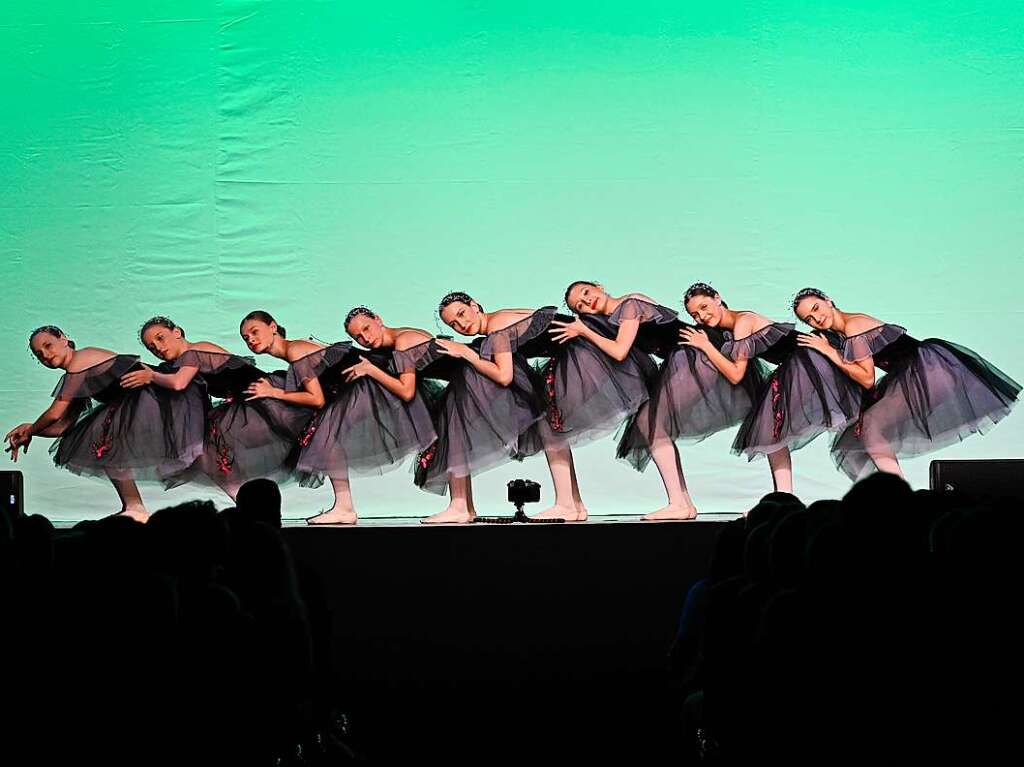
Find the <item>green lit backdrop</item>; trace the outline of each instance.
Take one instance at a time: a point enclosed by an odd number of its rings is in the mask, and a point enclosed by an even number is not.
[[[269,310],[297,337],[341,338],[341,318],[352,304],[367,303],[389,322],[436,330],[433,309],[444,291],[465,288],[489,308],[556,304],[572,278],[600,279],[612,292],[643,291],[678,309],[682,290],[695,279],[715,283],[731,305],[789,320],[788,298],[808,283],[829,290],[841,306],[902,324],[918,337],[941,336],[973,348],[1018,379],[1024,378],[1024,350],[1016,327],[1024,265],[1024,7],[1018,2],[556,2],[113,1],[42,2],[6,4],[0,25],[4,106],[0,121],[0,267],[4,288],[1,423],[6,429],[41,412],[59,375],[35,363],[25,348],[28,329],[58,323],[79,343],[144,355],[135,331],[156,312],[174,317],[194,340],[207,339],[243,353],[238,320],[254,307]],[[728,433],[683,451],[683,465],[701,511],[737,511],[771,488],[767,466],[730,456]],[[584,496],[593,513],[638,512],[661,506],[662,490],[654,467],[642,476],[614,460],[612,438],[577,452]],[[29,509],[65,518],[115,511],[112,489],[53,468],[40,438],[24,461]],[[352,482],[362,515],[427,514],[445,503],[412,487],[409,472]],[[824,438],[794,455],[796,491],[808,499],[843,493],[847,481],[832,468]],[[994,457],[1020,454],[1023,418],[1018,411],[991,433],[941,453],[946,457]],[[527,475],[550,484],[542,457],[480,476],[476,494],[483,512],[494,511],[506,479]],[[286,515],[310,514],[328,502],[329,491],[290,488]],[[206,492],[143,490],[150,509]],[[905,466],[914,485],[926,484],[927,458]]]

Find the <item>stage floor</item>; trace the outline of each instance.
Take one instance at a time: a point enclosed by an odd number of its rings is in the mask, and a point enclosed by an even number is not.
[[[420,523],[420,517],[406,517],[374,517],[360,518],[357,527],[398,527],[415,526],[425,528],[456,527],[472,528],[517,527],[540,527],[544,525],[515,523],[509,524],[500,524],[478,523],[462,525],[424,525]],[[560,523],[564,525],[571,526],[624,523],[642,523],[641,514],[619,514],[617,515],[591,515],[584,523]],[[741,514],[719,513],[698,514],[696,520],[672,521],[679,524],[691,524],[697,522],[720,522],[738,518]],[[303,518],[284,518],[282,525],[286,527],[315,527],[306,524]],[[510,513],[492,516],[511,516]],[[334,527],[350,527],[348,526],[330,526]],[[664,521],[655,524],[666,524]],[[642,524],[651,524],[649,521]]]
[[[286,528],[321,529],[349,529],[372,528],[413,527],[424,529],[457,528],[473,528],[542,527],[546,525],[506,524],[427,525],[420,524],[421,517],[404,516],[360,518],[357,525],[309,526],[302,517],[284,517],[281,525]],[[672,524],[692,525],[696,523],[723,522],[739,518],[742,514],[709,512],[699,514],[695,520],[660,522],[656,523],[642,522],[640,514],[592,515],[584,523],[563,523],[555,526],[575,527],[610,524],[639,523],[646,526]],[[94,518],[91,517],[73,520],[58,520],[52,522],[57,529],[69,529],[79,522]],[[508,513],[500,516],[510,516]]]

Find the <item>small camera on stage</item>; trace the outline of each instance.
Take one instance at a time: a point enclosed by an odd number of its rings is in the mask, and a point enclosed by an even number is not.
[[[508,501],[514,504],[519,509],[526,503],[539,502],[540,498],[540,484],[528,479],[516,479],[508,482],[507,486],[508,490],[507,497]]]
[[[479,517],[475,518],[476,523],[507,524],[516,522],[533,523],[552,523],[565,522],[561,518],[551,519],[539,519],[527,517],[523,509],[524,504],[539,502],[540,498],[540,485],[532,480],[524,479],[516,479],[507,482],[507,500],[515,505],[516,511],[512,517]]]

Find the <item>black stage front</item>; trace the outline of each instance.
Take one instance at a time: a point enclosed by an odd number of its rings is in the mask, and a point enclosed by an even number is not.
[[[333,660],[359,745],[375,760],[426,758],[426,754],[491,761],[497,754],[529,756],[541,748],[550,756],[638,755],[658,751],[675,737],[675,700],[665,678],[666,658],[689,585],[705,574],[713,542],[728,516],[710,516],[694,522],[643,523],[634,518],[600,518],[583,524],[426,526],[381,520],[351,528],[315,528],[285,524],[284,534],[301,569],[320,577],[333,622]]]

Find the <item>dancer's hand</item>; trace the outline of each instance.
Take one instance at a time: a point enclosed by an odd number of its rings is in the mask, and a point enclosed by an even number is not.
[[[32,425],[29,423],[24,423],[13,429],[5,436],[4,440],[9,443],[4,452],[11,452],[11,459],[16,462],[18,457],[19,450],[23,449],[26,454],[28,451],[28,447],[32,438],[31,429]]]
[[[713,346],[705,331],[696,328],[686,327],[679,331],[680,340],[678,344],[692,347],[705,352],[709,351]]]
[[[31,431],[32,423],[23,423],[13,429],[6,434],[3,441],[10,441],[13,439],[20,439],[26,436],[31,436]]]
[[[360,362],[347,368],[342,371],[342,375],[346,383],[350,383],[359,378],[365,376],[372,375],[373,370],[378,369],[365,356],[359,355]]]
[[[443,339],[435,339],[436,344],[440,347],[442,352],[447,355],[457,358],[466,358],[471,349],[465,344],[451,340]]]
[[[805,347],[813,349],[826,356],[830,356],[834,350],[825,337],[821,335],[814,334],[800,333],[797,339],[799,345]]]
[[[588,328],[578,317],[569,323],[558,320],[552,320],[551,325],[556,327],[551,327],[547,330],[552,336],[552,340],[560,344],[564,343],[576,337],[583,335]]]
[[[150,384],[153,380],[154,372],[150,367],[143,365],[141,370],[130,372],[121,377],[120,384],[123,388],[130,389],[139,388]]]
[[[262,378],[250,384],[245,391],[246,397],[246,401],[249,401],[261,398],[278,398],[282,391],[276,387],[266,378]]]

